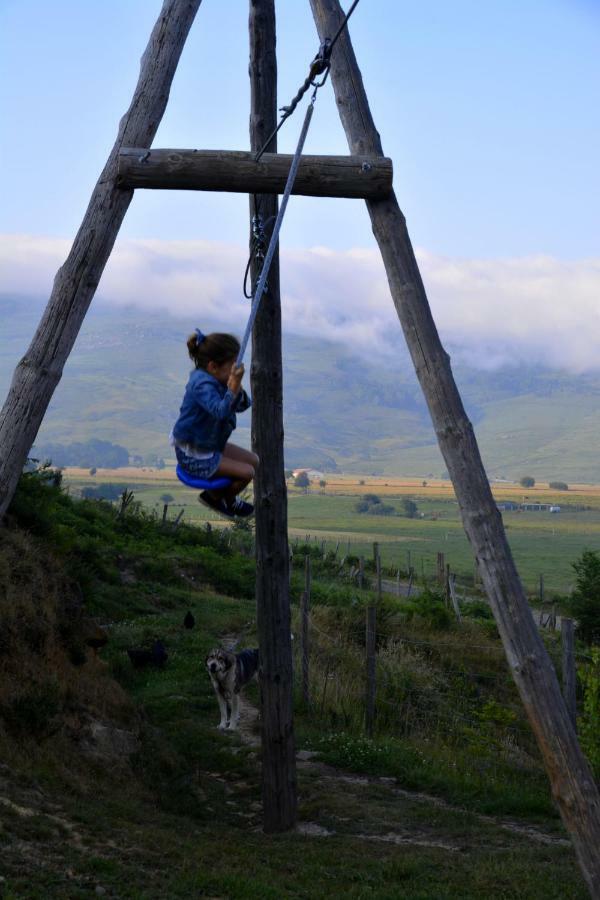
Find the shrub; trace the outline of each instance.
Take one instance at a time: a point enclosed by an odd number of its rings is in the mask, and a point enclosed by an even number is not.
[[[414,518],[417,514],[417,504],[412,500],[408,498],[403,498],[402,502],[402,506],[406,516],[409,518]]]
[[[582,746],[597,777],[600,777],[600,647],[594,647],[591,652],[591,662],[583,666],[579,672],[584,691],[583,715],[578,721],[578,729]]]
[[[572,564],[577,576],[575,589],[570,598],[570,609],[577,622],[577,634],[580,639],[588,643],[600,641],[600,557],[596,551],[585,550],[577,561]]]
[[[446,607],[444,599],[439,592],[427,589],[410,601],[403,605],[406,616],[409,621],[416,617],[422,621],[433,630],[448,630],[453,626],[454,622],[452,615]]]
[[[396,509],[391,505],[382,503],[379,495],[368,493],[355,503],[355,510],[359,513],[374,515],[383,515],[387,516],[396,515]]]
[[[530,488],[534,487],[535,483],[535,478],[528,476],[523,476],[519,482],[522,487],[526,488]]]
[[[81,496],[85,499],[114,500],[118,499],[121,495],[123,489],[121,485],[110,483],[102,484],[95,487],[91,486],[86,486],[81,489]]]
[[[565,491],[569,490],[568,484],[564,482],[560,481],[549,482],[549,488],[556,490]]]

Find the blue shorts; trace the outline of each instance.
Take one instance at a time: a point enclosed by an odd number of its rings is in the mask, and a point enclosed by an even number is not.
[[[198,459],[187,454],[183,450],[176,446],[175,449],[176,457],[179,464],[188,474],[197,478],[206,479],[212,478],[215,474],[221,461],[222,455],[221,451],[215,451],[210,457],[203,459]]]

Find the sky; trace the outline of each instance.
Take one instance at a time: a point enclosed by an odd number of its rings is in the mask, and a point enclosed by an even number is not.
[[[599,174],[600,0],[420,0],[360,0],[349,27],[384,151],[394,160],[394,187],[407,221],[442,338],[471,363],[486,367],[533,361],[578,371],[600,367],[600,201]],[[101,3],[61,0],[0,0],[0,293],[46,295],[76,231],[137,80],[139,61],[162,3],[157,0],[105,0]],[[97,293],[97,302],[167,309],[188,317],[220,313],[225,326],[242,330],[247,308],[240,297],[247,242],[247,197],[240,195],[138,190]],[[351,344],[375,341],[388,353],[402,340],[364,205],[359,201],[292,197],[281,236],[284,325],[288,330],[337,338]],[[247,0],[203,0],[174,80],[170,100],[153,146],[240,149],[248,148]],[[318,46],[308,0],[278,0],[279,101],[286,104],[295,93]],[[320,94],[306,148],[307,153],[346,153],[347,147],[329,85]],[[301,110],[282,129],[279,150],[292,153],[303,117]]]

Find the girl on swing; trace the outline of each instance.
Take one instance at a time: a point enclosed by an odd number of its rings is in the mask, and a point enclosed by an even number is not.
[[[217,512],[230,518],[250,516],[254,510],[253,505],[242,500],[238,495],[253,479],[259,460],[255,454],[227,441],[236,426],[236,413],[246,411],[252,402],[241,385],[245,367],[235,365],[241,345],[233,335],[218,333],[204,335],[198,328],[187,341],[188,354],[195,365],[187,384],[179,416],[173,428],[171,438],[179,465],[188,474],[198,479],[231,478],[231,485],[223,490],[206,489],[199,496],[199,500]]]

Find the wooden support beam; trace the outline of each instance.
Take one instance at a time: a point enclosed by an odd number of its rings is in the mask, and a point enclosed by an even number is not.
[[[507,659],[544,759],[553,794],[574,843],[582,873],[592,896],[600,899],[600,797],[591,771],[580,747],[561,693],[556,674],[539,634],[517,572],[479,452],[471,423],[467,417],[450,368],[450,359],[440,342],[402,213],[393,193],[387,200],[367,201],[374,234],[379,243],[393,299],[460,506],[464,528],[473,550],[506,652]],[[352,154],[383,155],[380,139],[373,121],[348,31],[343,31],[332,55],[331,77],[339,112]],[[344,16],[338,0],[310,0],[321,42],[335,33]]]
[[[125,189],[153,189],[196,190],[278,194],[283,193],[293,156],[288,154],[265,153],[257,163],[254,153],[245,151],[157,149],[123,148],[119,154],[118,171],[118,184]],[[306,155],[301,158],[292,193],[297,195],[363,199],[379,199],[388,195],[392,189],[393,168],[391,159],[360,156],[324,156]]]
[[[25,462],[98,284],[133,195],[132,191],[118,189],[116,184],[118,152],[122,146],[151,146],[166,106],[173,77],[185,42],[201,0],[165,0],[141,61],[139,79],[129,108],[120,123],[117,138],[95,187],[85,214],[66,261],[57,273],[49,301],[30,346],[16,368],[6,401],[0,415],[0,521],[4,515],[13,495]]]
[[[260,461],[255,482],[256,562],[256,599],[260,660],[259,676],[261,688],[263,830],[268,833],[281,832],[295,827],[297,813],[296,763],[293,724],[293,679],[289,590],[289,562],[286,490],[283,449],[283,394],[279,260],[276,252],[269,274],[268,286],[258,311],[253,332],[251,382],[253,399],[252,416],[252,443]],[[277,119],[277,74],[274,0],[250,0],[249,20],[251,105],[250,126],[251,149],[259,150],[275,126]],[[255,214],[255,198],[265,222],[276,217],[278,205],[277,196],[260,194],[250,198],[250,218]],[[259,275],[259,262],[254,257],[251,272],[253,287]],[[277,149],[274,140],[270,150]]]

